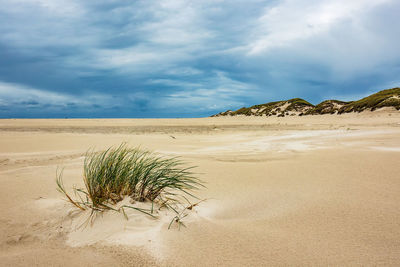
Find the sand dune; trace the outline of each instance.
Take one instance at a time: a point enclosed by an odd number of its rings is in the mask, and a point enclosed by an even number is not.
[[[329,265],[398,265],[400,256],[400,115],[397,111],[355,114],[273,118],[230,117],[195,119],[26,120],[0,120],[0,209],[0,266],[61,266],[70,265],[83,266],[176,265],[180,266]],[[196,170],[208,187],[198,192],[199,197],[208,199],[196,207],[185,221],[187,228],[167,230],[172,215],[165,211],[157,221],[134,211],[129,212],[127,221],[118,213],[107,212],[95,220],[93,226],[81,227],[87,215],[78,212],[56,191],[55,176],[57,168],[63,167],[66,187],[82,186],[82,171],[84,154],[89,148],[102,149],[122,142],[150,149],[164,155],[180,156],[186,161],[198,166]]]

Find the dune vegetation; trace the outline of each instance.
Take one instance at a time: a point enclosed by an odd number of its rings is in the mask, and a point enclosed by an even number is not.
[[[256,105],[249,107],[243,107],[235,111],[230,110],[213,115],[213,117],[222,116],[228,116],[226,115],[233,116],[239,115],[252,116],[273,116],[278,115],[284,116],[288,112],[303,112],[314,107],[312,104],[303,99],[299,98],[295,98],[290,100],[270,102],[263,104]]]
[[[258,105],[254,105],[250,107],[243,107],[234,111],[230,110],[213,115],[210,117],[246,115],[247,116],[272,116],[283,117],[289,115],[299,115],[297,116],[309,115],[340,114],[354,112],[361,112],[365,110],[373,111],[385,107],[392,107],[400,111],[400,88],[393,88],[391,89],[383,90],[359,100],[347,102],[338,100],[326,100],[315,106],[303,99],[298,98],[282,101],[271,102]]]
[[[184,163],[178,158],[165,158],[148,151],[137,148],[131,148],[123,144],[117,147],[112,147],[104,151],[97,152],[91,151],[87,152],[84,162],[84,172],[83,181],[86,189],[73,188],[75,199],[66,190],[63,181],[63,171],[57,173],[56,181],[58,190],[79,210],[91,210],[91,216],[98,212],[112,210],[123,213],[126,217],[125,209],[134,209],[156,218],[153,205],[157,205],[159,209],[164,208],[173,210],[176,214],[174,220],[178,222],[183,210],[192,209],[194,205],[188,199],[198,199],[192,192],[204,186],[191,170],[195,167],[184,167]],[[147,209],[140,208],[133,205],[123,205],[116,208],[116,204],[128,197],[131,203],[140,202],[151,202],[151,208]]]
[[[317,105],[312,109],[311,109],[304,114],[305,115],[315,115],[332,114],[336,114],[339,110],[341,108],[345,105],[349,104],[351,102],[347,102],[338,100],[325,100]]]
[[[379,108],[386,107],[393,107],[400,111],[400,88],[394,88],[390,89],[384,90],[381,91],[356,101],[351,102],[344,106],[339,110],[339,114],[343,113],[354,112],[361,112],[368,109],[373,111]]]

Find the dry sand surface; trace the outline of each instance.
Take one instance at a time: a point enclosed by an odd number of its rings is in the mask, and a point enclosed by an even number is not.
[[[139,266],[144,265],[191,266],[324,265],[345,266],[352,265],[400,265],[400,113],[386,111],[373,113],[276,118],[229,117],[194,119],[116,119],[0,120],[0,266]],[[96,219],[92,227],[79,227],[87,214],[80,214],[56,191],[55,176],[58,167],[64,167],[64,182],[69,189],[75,184],[82,188],[83,154],[90,148],[103,149],[123,142],[152,150],[164,155],[181,156],[185,161],[198,166],[196,171],[208,187],[198,192],[199,197],[209,199],[196,207],[185,222],[188,227],[167,229],[171,214],[164,214],[158,221],[134,212],[130,213],[128,222],[121,214],[108,212]]]

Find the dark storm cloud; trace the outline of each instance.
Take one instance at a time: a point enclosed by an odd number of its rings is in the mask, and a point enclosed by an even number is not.
[[[400,11],[400,4],[394,0],[355,0],[350,2],[342,0],[230,1],[116,1],[30,0],[0,1],[0,117],[160,117],[205,116],[225,109],[294,97],[303,97],[315,103],[326,98],[357,98],[378,90],[399,85],[400,64],[400,52],[397,47],[400,37],[400,29],[397,16]]]

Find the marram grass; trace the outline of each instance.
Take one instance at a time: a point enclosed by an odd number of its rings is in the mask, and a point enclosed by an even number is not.
[[[80,189],[74,188],[75,199],[65,190],[62,178],[62,172],[57,173],[56,181],[58,190],[76,207],[81,210],[91,210],[91,214],[108,210],[112,210],[120,212],[126,216],[124,208],[129,208],[134,209],[154,217],[153,213],[154,203],[160,208],[165,207],[174,210],[178,215],[183,211],[177,212],[177,207],[185,202],[190,204],[182,210],[190,209],[194,206],[188,200],[188,198],[196,198],[192,192],[204,186],[202,182],[196,177],[192,171],[193,167],[184,167],[185,165],[178,157],[170,158],[162,157],[148,151],[137,148],[131,148],[123,144],[118,147],[112,147],[104,151],[98,152],[91,151],[87,153],[84,162],[84,173],[83,180],[85,185],[85,189]],[[132,202],[136,201],[140,202],[151,201],[151,209],[145,209],[139,208],[129,205],[124,205],[117,209],[113,207],[126,197],[130,197]]]

